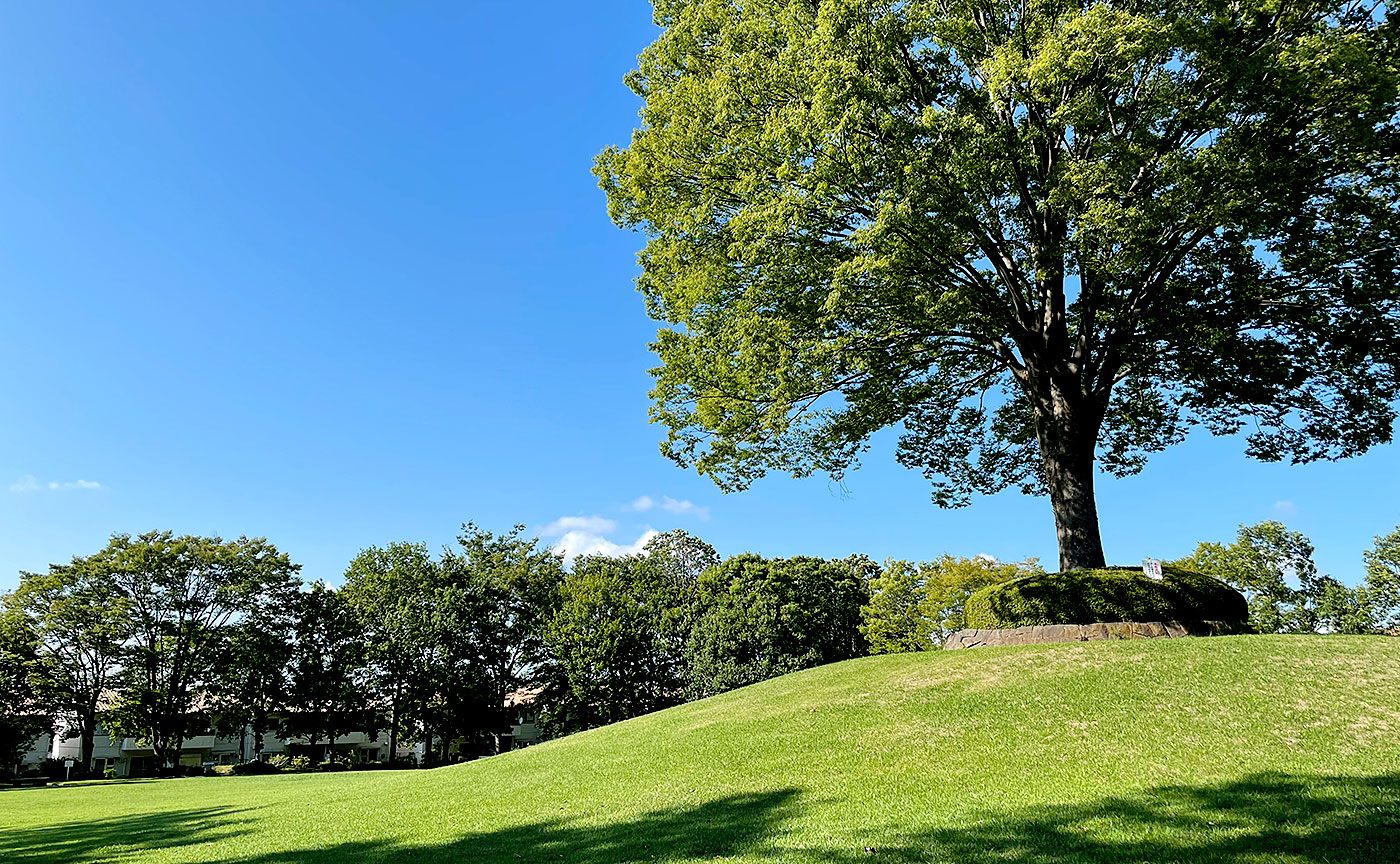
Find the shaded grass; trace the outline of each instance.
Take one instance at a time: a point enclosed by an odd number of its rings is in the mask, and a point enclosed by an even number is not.
[[[184,779],[142,784],[17,790],[0,800],[0,860],[44,862],[456,862],[572,861],[593,864],[639,861],[938,861],[961,862],[1139,861],[1340,862],[1400,861],[1400,639],[1251,637],[1037,646],[872,658],[824,667],[486,761],[432,771]]]

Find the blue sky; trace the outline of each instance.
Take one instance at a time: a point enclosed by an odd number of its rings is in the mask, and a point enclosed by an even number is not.
[[[893,435],[877,437],[863,467],[839,487],[823,479],[770,478],[729,497],[659,455],[660,429],[647,425],[651,324],[631,284],[641,239],[611,226],[589,165],[603,146],[628,140],[638,105],[620,80],[654,32],[646,3],[440,4],[6,4],[0,7],[0,467],[0,591],[16,584],[19,572],[97,550],[111,533],[169,529],[182,533],[266,536],[304,565],[304,576],[335,581],[360,547],[402,539],[449,543],[466,519],[499,530],[519,521],[553,539],[628,547],[651,529],[687,528],[722,552],[927,557],[945,552],[1056,559],[1049,502],[1008,492],[954,512],[933,507],[925,480],[893,463]],[[1371,538],[1400,524],[1400,452],[1392,445],[1350,462],[1300,467],[1249,462],[1240,443],[1198,434],[1130,480],[1101,479],[1099,499],[1108,558],[1123,563],[1188,553],[1199,539],[1229,539],[1239,523],[1277,517],[1313,538],[1320,567],[1353,584]]]

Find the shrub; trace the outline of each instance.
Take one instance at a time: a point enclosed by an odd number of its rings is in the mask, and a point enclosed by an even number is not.
[[[118,777],[115,767],[109,767],[104,770],[103,775],[105,779],[114,780]]]
[[[66,768],[63,760],[49,758],[45,758],[42,762],[38,769],[37,774],[47,777],[52,780],[64,780],[70,770]]]
[[[289,770],[294,771],[307,771],[311,769],[312,764],[308,756],[300,755],[290,759],[288,766]]]
[[[215,765],[210,768],[210,773],[214,776],[231,776],[239,772],[236,769],[243,766],[227,765]]]
[[[316,770],[325,772],[332,771],[342,771],[347,770],[347,766],[343,763],[334,761],[324,761],[316,764]]]
[[[1192,621],[1215,620],[1241,626],[1249,616],[1245,598],[1220,580],[1167,564],[1161,582],[1149,578],[1135,568],[1121,567],[1026,576],[979,590],[968,599],[965,609],[966,627],[983,629],[1053,624],[1080,624],[1123,621]]]
[[[265,762],[261,761],[242,763],[230,767],[233,774],[240,775],[262,775],[279,773],[280,769],[269,760]],[[285,757],[283,759],[285,763]]]
[[[289,768],[290,758],[287,754],[281,753],[270,756],[263,761],[266,765],[275,770],[285,770]]]

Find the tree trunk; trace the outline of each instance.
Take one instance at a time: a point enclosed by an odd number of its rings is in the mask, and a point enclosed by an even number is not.
[[[396,679],[394,700],[391,709],[392,714],[389,747],[388,764],[392,765],[396,760],[397,749],[400,729],[400,709],[402,698],[402,682]]]
[[[1048,488],[1055,517],[1061,570],[1101,568],[1105,563],[1094,492],[1094,468],[1098,423],[1089,418],[1077,418],[1057,401],[1055,416],[1037,418],[1037,430]]]
[[[94,714],[89,714],[80,720],[80,762],[84,771],[88,772],[92,771],[96,720]]]

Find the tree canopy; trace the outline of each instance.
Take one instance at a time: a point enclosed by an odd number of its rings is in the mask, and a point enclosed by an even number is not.
[[[1220,435],[1247,432],[1247,453],[1259,459],[1304,461],[1352,456],[1391,439],[1400,374],[1398,50],[1393,1],[1312,0],[1283,4],[1254,0],[977,0],[654,0],[661,34],[626,80],[645,104],[629,147],[606,149],[595,166],[615,222],[647,234],[638,284],[659,330],[652,416],[669,430],[662,452],[735,491],[769,471],[844,474],[880,428],[899,427],[898,460],[930,477],[935,503],[949,507],[1011,487],[1052,498],[1063,569],[1104,565],[1093,488],[1096,468],[1125,477],[1198,425]]]

